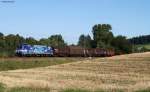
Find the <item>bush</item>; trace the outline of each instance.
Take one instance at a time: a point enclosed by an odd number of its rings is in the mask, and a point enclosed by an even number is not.
[[[0,92],[4,92],[5,88],[3,84],[0,83]]]
[[[15,55],[15,50],[4,50],[0,49],[0,57],[11,57]]]

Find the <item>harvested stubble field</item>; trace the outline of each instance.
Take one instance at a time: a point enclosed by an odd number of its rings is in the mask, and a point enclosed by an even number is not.
[[[101,58],[88,59],[83,61],[73,62],[65,64],[56,65],[52,66],[44,67],[29,69],[22,69],[5,71],[1,71],[0,74],[0,83],[6,84],[5,85],[9,88],[17,87],[36,88],[43,88],[50,89],[50,92],[55,91],[55,92],[60,91],[64,89],[81,89],[93,91],[98,90],[104,90],[110,92],[133,92],[139,90],[145,89],[149,89],[150,87],[150,52],[146,52],[148,53],[140,53],[125,55],[111,57]],[[145,92],[150,92],[148,91],[142,91]]]

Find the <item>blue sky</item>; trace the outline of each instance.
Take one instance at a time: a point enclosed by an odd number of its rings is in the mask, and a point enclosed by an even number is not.
[[[96,24],[100,24],[104,23],[111,24],[113,29],[112,32],[116,35],[124,35],[128,37],[129,38],[134,36],[145,35],[150,34],[150,0],[15,0],[15,3],[4,3],[0,2],[0,32],[4,33],[5,35],[12,34],[20,34],[21,36],[28,37],[33,37],[37,39],[50,37],[48,36],[55,34],[62,34],[62,35],[67,43],[72,44],[70,43],[75,43],[78,41],[78,37],[82,34],[90,34],[92,37],[92,26]]]

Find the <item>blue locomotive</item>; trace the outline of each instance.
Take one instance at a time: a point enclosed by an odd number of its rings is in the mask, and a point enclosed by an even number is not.
[[[54,49],[52,47],[41,45],[32,45],[26,44],[23,44],[19,45],[19,46],[16,50],[15,52],[17,56],[53,56],[54,52]]]

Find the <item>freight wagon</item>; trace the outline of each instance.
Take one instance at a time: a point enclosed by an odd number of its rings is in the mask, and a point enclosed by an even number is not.
[[[86,54],[86,50],[83,48],[76,46],[66,46],[68,47],[60,48],[55,48],[55,52],[54,55],[57,56],[63,57],[64,56],[69,56],[67,57],[73,56],[71,57],[80,56],[85,56]]]

